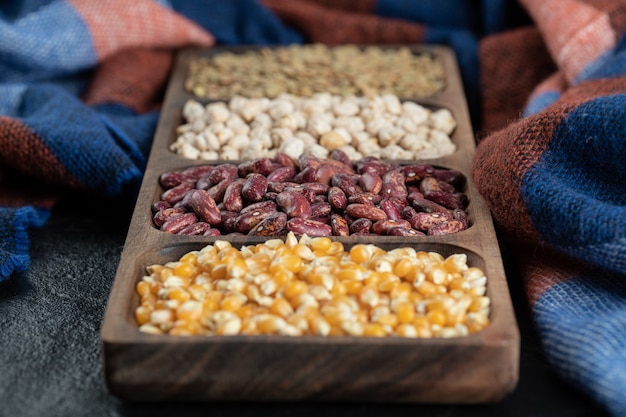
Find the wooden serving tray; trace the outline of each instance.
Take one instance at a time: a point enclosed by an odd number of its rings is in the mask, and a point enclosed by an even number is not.
[[[194,336],[188,337],[146,334],[139,331],[133,314],[140,301],[134,289],[148,265],[176,260],[186,252],[199,249],[217,239],[228,239],[235,245],[263,242],[264,238],[179,236],[160,232],[152,223],[151,205],[163,191],[158,178],[164,172],[209,163],[186,159],[171,152],[168,147],[176,138],[175,129],[182,122],[181,109],[187,100],[196,97],[185,91],[183,85],[190,60],[228,50],[243,50],[247,48],[184,49],[179,53],[169,84],[148,163],[106,310],[101,330],[104,372],[109,391],[122,399],[132,401],[228,401],[232,400],[271,401],[357,401],[380,402],[471,403],[496,402],[516,387],[519,373],[519,332],[513,310],[498,244],[489,211],[471,180],[470,165],[476,147],[455,55],[445,46],[404,45],[415,51],[432,53],[444,62],[446,73],[446,88],[435,95],[413,101],[435,108],[447,107],[457,120],[457,127],[451,137],[458,149],[453,155],[424,161],[433,165],[460,170],[467,178],[466,193],[470,201],[467,211],[471,225],[467,230],[451,235],[416,237],[333,237],[347,246],[361,242],[374,243],[386,249],[403,246],[444,254],[467,253],[469,266],[481,267],[488,278],[487,295],[491,300],[490,325],[483,331],[455,338],[408,339],[395,337],[375,338],[342,336],[330,337],[304,336]]]

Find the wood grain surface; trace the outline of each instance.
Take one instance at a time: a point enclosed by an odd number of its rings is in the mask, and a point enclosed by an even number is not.
[[[448,86],[440,93],[414,101],[426,106],[449,108],[458,123],[451,137],[458,149],[452,155],[423,161],[436,166],[458,169],[468,178],[465,191],[470,201],[467,211],[471,225],[467,230],[451,235],[415,237],[369,236],[332,237],[348,246],[361,242],[374,243],[384,248],[411,246],[419,250],[431,250],[442,254],[467,253],[469,265],[481,267],[488,278],[487,293],[491,300],[490,326],[480,332],[456,338],[407,339],[395,337],[377,338],[338,336],[334,337],[242,336],[203,336],[181,337],[140,333],[133,313],[139,302],[135,287],[148,265],[176,260],[183,254],[220,239],[228,239],[235,245],[263,242],[263,238],[182,236],[163,233],[153,226],[151,206],[163,190],[158,180],[161,173],[207,163],[183,158],[172,153],[167,147],[175,140],[175,129],[182,121],[181,110],[184,103],[193,96],[184,91],[183,84],[190,59],[221,52],[222,48],[181,50],[169,83],[147,166],[106,310],[101,330],[104,372],[109,391],[120,398],[129,401],[295,401],[299,400],[316,401],[412,402],[431,403],[482,403],[499,401],[516,386],[519,375],[519,332],[513,311],[499,247],[488,208],[476,190],[468,170],[476,147],[456,59],[451,50],[442,46],[403,45],[417,52],[430,52],[444,61]]]

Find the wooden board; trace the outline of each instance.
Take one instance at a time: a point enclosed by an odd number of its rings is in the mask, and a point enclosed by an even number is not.
[[[471,201],[467,210],[471,225],[467,230],[451,235],[416,237],[333,237],[348,246],[367,240],[386,248],[412,246],[419,250],[431,250],[444,254],[467,253],[469,265],[481,267],[488,278],[487,293],[491,300],[490,325],[485,330],[462,337],[425,339],[301,336],[204,336],[182,337],[146,334],[139,331],[133,312],[140,302],[134,288],[148,265],[176,260],[183,254],[225,237],[182,236],[163,233],[153,226],[151,205],[163,190],[158,181],[161,173],[207,163],[185,159],[172,153],[167,147],[175,140],[175,129],[182,122],[181,111],[183,104],[193,96],[184,90],[183,85],[190,60],[220,52],[221,48],[207,49],[187,49],[180,52],[170,80],[148,163],[106,310],[101,330],[104,373],[109,390],[121,399],[132,401],[242,401],[354,401],[452,403],[481,403],[498,401],[517,385],[519,370],[519,335],[496,237],[488,208],[476,190],[469,171],[475,148],[475,142],[455,56],[449,48],[437,46],[410,46],[416,53],[429,52],[440,58],[445,66],[447,83],[444,90],[432,96],[414,100],[423,105],[449,108],[458,124],[451,138],[458,148],[454,154],[426,161],[433,165],[456,169],[465,174],[468,180],[465,192]],[[264,240],[239,236],[226,238],[236,245]]]

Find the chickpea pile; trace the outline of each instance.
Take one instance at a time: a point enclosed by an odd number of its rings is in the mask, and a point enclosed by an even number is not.
[[[480,268],[468,266],[466,254],[454,254],[446,257],[434,252],[417,251],[410,247],[395,248],[387,251],[373,244],[357,244],[346,250],[343,244],[326,237],[309,238],[306,234],[298,238],[291,232],[284,239],[272,239],[262,243],[234,248],[229,241],[218,240],[198,251],[188,252],[177,261],[147,267],[147,274],[135,286],[141,303],[134,312],[141,332],[182,336],[201,335],[281,335],[290,336],[313,335],[321,336],[412,337],[458,337],[480,331],[489,325],[490,300],[486,295],[486,277]]]

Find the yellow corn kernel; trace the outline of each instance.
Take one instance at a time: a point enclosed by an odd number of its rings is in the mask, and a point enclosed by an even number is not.
[[[136,286],[136,292],[137,292],[139,296],[143,297],[151,292],[151,285],[149,282],[145,281],[140,281]]]
[[[241,334],[251,335],[260,334],[260,333],[257,326],[257,322],[254,317],[244,317],[246,318],[242,318],[242,322],[241,326],[240,333]]]
[[[342,282],[346,290],[346,293],[350,295],[359,295],[362,291],[363,287],[363,283],[361,281],[357,280],[347,280]]]
[[[196,273],[197,268],[196,268],[195,264],[194,264],[190,262],[180,262],[180,264],[175,267],[173,271],[174,275],[185,278],[189,278]]]
[[[210,272],[211,278],[214,280],[222,280],[227,278],[228,272],[227,267],[228,267],[226,263],[220,263],[213,266],[213,267]]]
[[[177,321],[172,328],[167,332],[171,335],[176,336],[189,336],[198,335],[201,330],[200,326],[197,322],[191,321]]]
[[[290,303],[286,299],[282,298],[276,298],[272,303],[270,307],[270,312],[273,314],[284,317],[288,317],[294,311]]]
[[[432,310],[427,313],[428,322],[432,325],[444,326],[446,323],[446,315],[444,311],[440,310]]]
[[[159,281],[163,282],[168,278],[175,274],[174,273],[172,269],[168,267],[165,267],[159,271],[158,276]]]
[[[408,300],[413,292],[413,287],[407,282],[401,282],[394,287],[390,293],[391,300]]]
[[[469,284],[467,280],[465,280],[462,276],[460,277],[456,277],[449,282],[447,286],[450,291],[457,290],[465,291],[469,288]]]
[[[356,244],[349,250],[350,257],[352,261],[360,264],[366,262],[370,260],[372,255],[372,251],[370,246],[365,244]]]
[[[448,280],[448,273],[442,265],[438,264],[434,265],[426,272],[427,278],[429,280],[436,285],[447,284]]]
[[[473,312],[477,312],[490,306],[490,300],[488,297],[480,296],[475,296],[477,297],[473,297],[471,302],[469,306],[468,307],[468,311]]]
[[[217,291],[211,291],[206,294],[206,298],[203,302],[203,310],[209,311],[213,312],[218,310],[221,302],[224,296],[224,293]]]
[[[402,258],[397,261],[393,267],[393,273],[399,277],[404,278],[408,276],[417,268],[410,258]]]
[[[331,247],[333,242],[330,238],[326,237],[314,237],[316,238],[312,238],[310,244],[310,248],[314,251],[328,252]]]
[[[275,315],[267,314],[260,317],[257,322],[257,327],[259,331],[263,334],[275,334],[285,327],[287,323],[281,318]]]
[[[399,325],[396,329],[396,334],[401,337],[413,338],[418,337],[418,332],[416,328],[411,324],[405,324],[407,323]]]
[[[363,334],[364,336],[375,337],[383,337],[387,335],[386,331],[384,330],[383,326],[377,323],[368,323],[363,326]]]
[[[376,286],[382,281],[382,277],[383,277],[381,273],[375,271],[371,271],[364,281],[364,284],[368,286]]]
[[[220,309],[223,310],[230,311],[234,312],[241,308],[246,301],[244,297],[236,295],[230,295],[223,298],[220,303]]]
[[[150,322],[150,320],[152,309],[142,305],[141,305],[135,309],[135,318],[139,325],[142,325]]]
[[[445,259],[443,263],[443,267],[450,273],[458,273],[464,271],[468,269],[467,262],[467,254],[452,254]]]
[[[383,272],[379,274],[381,275],[381,279],[378,285],[378,289],[380,292],[389,293],[395,289],[400,283],[400,279],[391,272]]]
[[[245,261],[249,270],[254,271],[264,270],[267,269],[271,261],[270,255],[266,253],[255,253],[249,257],[245,258],[244,262]]]
[[[370,307],[373,307],[377,305],[379,301],[379,294],[376,286],[370,285],[366,285],[368,286],[364,286],[360,294],[359,299],[362,303]]]
[[[394,327],[398,324],[398,317],[394,314],[389,313],[391,314],[382,314],[377,317],[375,322],[381,325]]]
[[[361,265],[353,264],[348,264],[335,273],[339,280],[356,280],[360,281],[364,279],[366,270]]]
[[[245,318],[254,317],[257,312],[257,308],[255,305],[251,304],[245,304],[235,311],[235,312],[239,317],[243,319]]]
[[[307,292],[308,291],[308,287],[306,283],[299,280],[295,280],[288,283],[285,288],[283,294],[288,299],[292,299],[298,296]]]
[[[153,308],[156,303],[158,299],[156,295],[152,293],[148,293],[147,295],[141,297],[141,305],[145,306],[146,307],[151,307]]]
[[[188,300],[179,306],[176,311],[176,316],[178,320],[189,322],[195,321],[199,320],[202,314],[203,308],[202,303],[192,300]]]
[[[215,331],[215,335],[236,335],[240,333],[242,325],[242,320],[237,316],[228,319],[223,321],[217,324]]]
[[[299,314],[291,314],[287,319],[287,323],[299,329],[304,332],[307,332],[309,329],[309,322],[307,318],[303,315]]]
[[[341,242],[335,241],[333,241],[330,248],[326,251],[329,256],[337,256],[343,253],[344,251],[344,246]]]
[[[248,266],[244,259],[240,258],[234,258],[227,263],[226,268],[226,273],[227,277],[232,278],[240,278],[244,276],[248,271]]]
[[[341,282],[335,282],[333,286],[330,291],[333,298],[347,294],[347,289],[345,283]]]
[[[169,288],[167,291],[167,295],[168,299],[172,300],[176,300],[182,303],[183,303],[190,299],[191,297],[189,293],[184,289],[179,287],[172,287],[174,288]]]
[[[188,291],[192,299],[199,301],[203,301],[205,299],[207,291],[205,287],[203,285],[199,284],[194,284],[189,287]]]
[[[280,257],[280,263],[286,267],[289,272],[297,273],[301,271],[303,263],[302,259],[296,255],[291,254],[287,254]]]
[[[412,323],[416,317],[415,310],[413,303],[406,301],[408,302],[399,302],[396,308],[396,313],[398,322],[403,324]]]
[[[421,294],[427,297],[433,295],[437,293],[437,286],[431,282],[429,281],[424,281],[417,287],[417,291]]]

